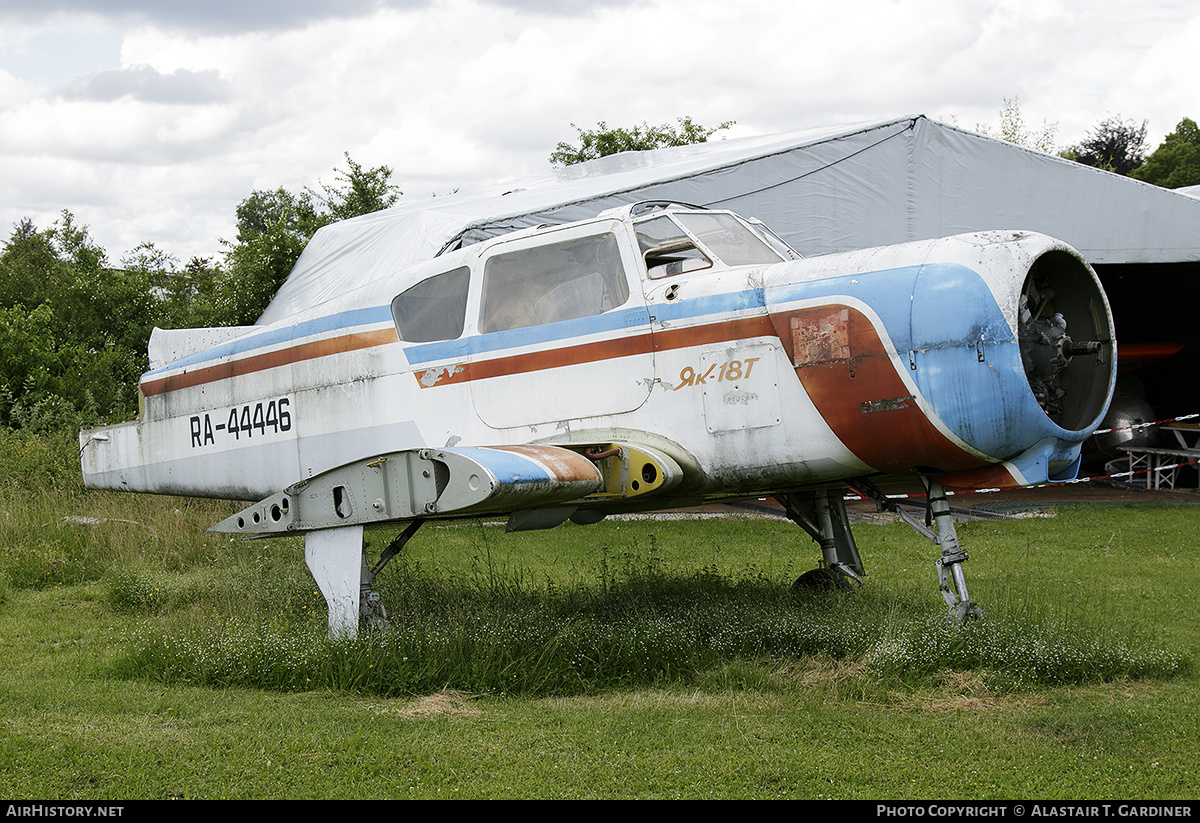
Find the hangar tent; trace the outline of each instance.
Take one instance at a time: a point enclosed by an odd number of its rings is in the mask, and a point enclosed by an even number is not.
[[[783,135],[713,141],[684,147],[619,154],[475,192],[401,203],[389,209],[324,227],[314,237],[258,323],[273,322],[436,255],[446,245],[475,242],[516,229],[588,218],[606,209],[641,200],[673,200],[758,217],[805,257],[985,229],[1023,229],[1043,232],[1072,244],[1096,267],[1109,294],[1121,343],[1179,341],[1186,350],[1171,359],[1172,368],[1158,376],[1157,404],[1200,404],[1200,391],[1182,388],[1177,372],[1200,367],[1200,337],[1190,316],[1190,298],[1200,266],[1200,199],[916,116],[872,124]]]
[[[1194,198],[916,116],[867,126],[711,142],[675,148],[614,155],[483,191],[414,201],[321,228],[259,322],[269,323],[411,265],[431,258],[456,237],[472,242],[520,228],[586,219],[605,209],[640,200],[672,200],[756,216],[806,256],[995,228],[1038,230],[1072,243],[1092,264],[1200,261],[1200,203]]]

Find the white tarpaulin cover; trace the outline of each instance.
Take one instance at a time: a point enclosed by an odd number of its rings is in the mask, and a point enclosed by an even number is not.
[[[312,239],[258,324],[271,323],[435,256],[450,241],[461,234],[473,241],[521,228],[587,219],[606,209],[643,200],[670,200],[758,217],[805,257],[986,229],[1022,229],[1043,232],[1072,244],[1092,263],[1144,263],[1200,261],[1200,199],[1161,188],[916,116],[877,124],[774,136],[715,141],[677,148],[614,155],[484,191],[414,201],[322,228]]]

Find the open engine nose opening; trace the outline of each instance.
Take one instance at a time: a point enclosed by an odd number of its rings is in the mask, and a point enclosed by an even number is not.
[[[1099,282],[1085,262],[1067,251],[1050,251],[1038,258],[1025,279],[1019,304],[1018,328],[1021,357],[1028,384],[1043,412],[1058,426],[1071,431],[1081,431],[1098,422],[1107,407],[1115,372],[1115,337],[1107,301]]]

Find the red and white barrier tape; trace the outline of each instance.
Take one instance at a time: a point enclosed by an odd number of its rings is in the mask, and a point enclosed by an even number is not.
[[[1096,430],[1093,435],[1105,434],[1120,431],[1126,431],[1152,427],[1196,418],[1200,417],[1200,413],[1195,413],[1157,421],[1137,424],[1127,426]]]
[[[1200,460],[1179,463],[1146,469],[1073,479],[1073,480],[1039,484],[1018,488],[1043,488],[1114,479],[1127,478],[1150,473],[1200,465]],[[1200,418],[1200,412],[1148,423],[1144,423],[1095,431],[1093,434],[1101,434],[1146,428]],[[947,496],[970,494],[982,494],[1006,491],[1016,491],[1020,489],[987,488],[974,490],[946,491]],[[925,499],[925,494],[895,494],[886,495],[887,499]],[[844,496],[846,501],[867,500],[871,497],[855,494]]]

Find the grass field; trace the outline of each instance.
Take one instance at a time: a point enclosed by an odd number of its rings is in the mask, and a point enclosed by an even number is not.
[[[423,530],[378,581],[393,627],[346,644],[325,638],[323,602],[308,577],[299,540],[234,542],[202,531],[232,510],[230,504],[83,492],[71,473],[69,444],[0,436],[0,797],[20,799],[255,798],[571,798],[1195,799],[1200,759],[1200,675],[1194,666],[1200,631],[1200,563],[1193,539],[1200,510],[1192,506],[1103,505],[1063,507],[1054,516],[961,524],[972,596],[989,612],[985,623],[955,630],[935,589],[934,548],[902,524],[857,526],[869,585],[846,595],[792,596],[789,582],[816,563],[817,549],[795,525],[768,519],[610,522],[507,536],[500,525],[472,522]],[[369,535],[378,552],[392,534]]]

